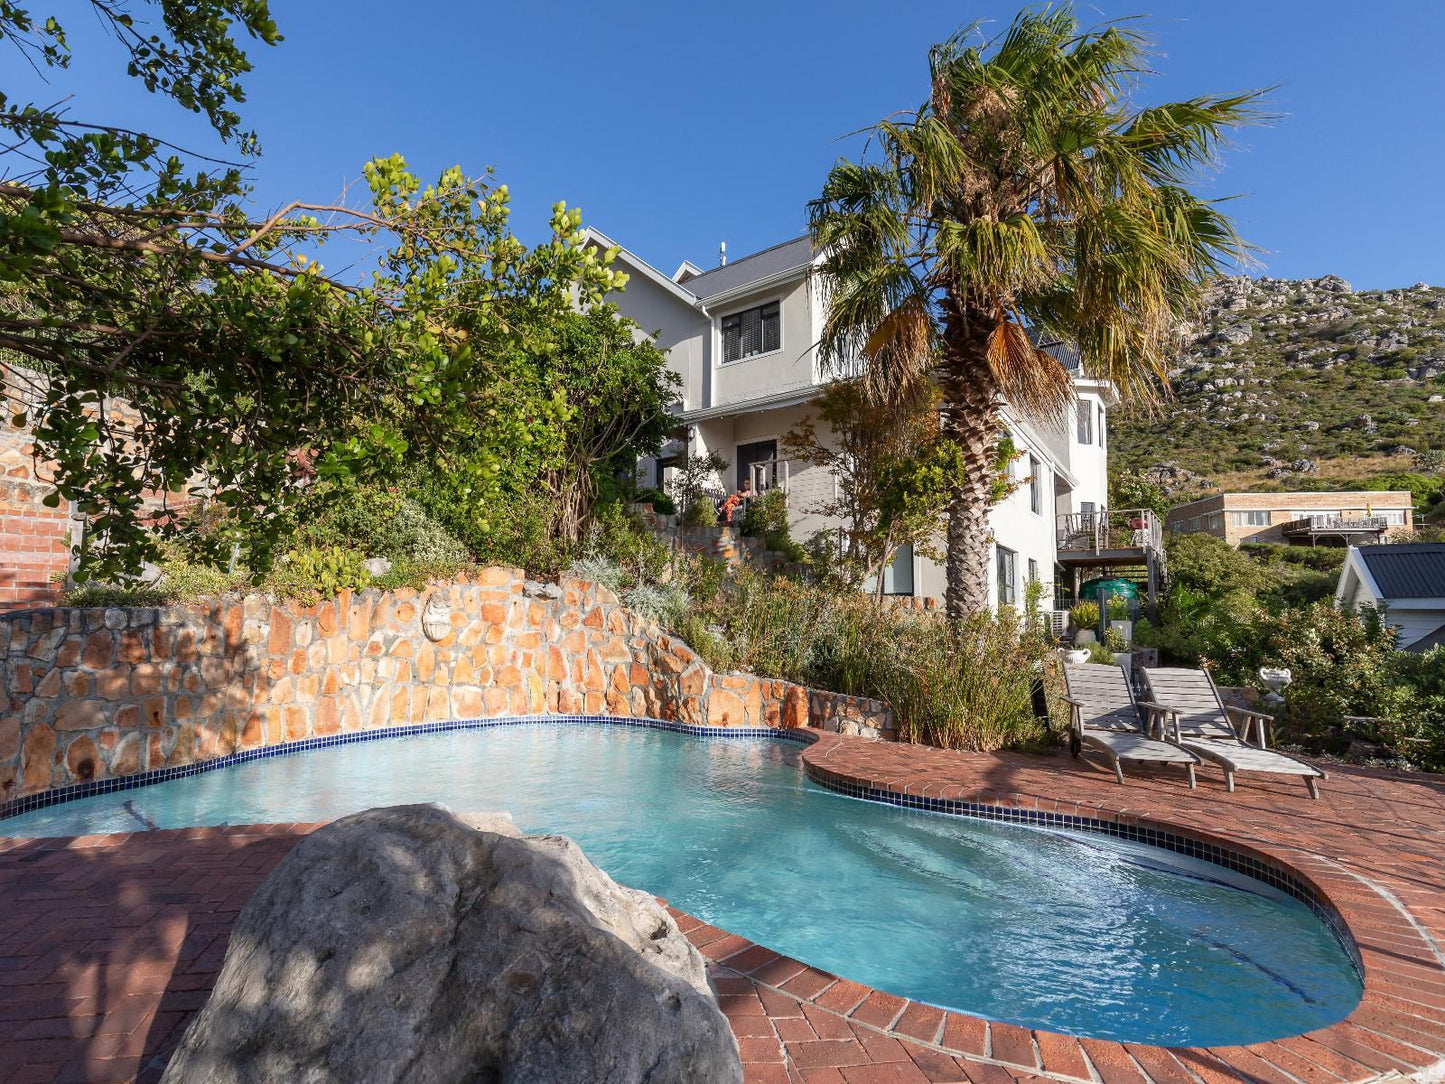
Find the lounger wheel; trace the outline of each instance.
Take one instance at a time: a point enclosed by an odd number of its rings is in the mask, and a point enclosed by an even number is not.
[[[1069,739],[1068,746],[1071,756],[1076,759],[1080,758],[1082,746],[1081,739],[1077,733],[1071,733]]]

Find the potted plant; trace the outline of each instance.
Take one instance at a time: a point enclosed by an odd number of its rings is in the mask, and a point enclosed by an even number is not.
[[[1099,622],[1100,612],[1097,602],[1085,601],[1076,604],[1069,612],[1071,620],[1077,630],[1074,639],[1075,644],[1083,646],[1094,643],[1097,639],[1095,631]]]
[[[1133,622],[1130,617],[1128,600],[1121,595],[1114,595],[1108,600],[1107,609],[1110,631],[1117,629],[1125,645],[1132,641],[1133,631]]]
[[[1132,666],[1132,653],[1128,648],[1128,642],[1117,624],[1112,624],[1105,630],[1104,645],[1112,655],[1114,663],[1123,667],[1127,672]]]

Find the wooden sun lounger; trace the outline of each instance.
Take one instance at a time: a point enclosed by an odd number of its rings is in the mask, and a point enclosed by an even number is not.
[[[1145,713],[1153,710],[1153,705],[1136,701],[1128,678],[1122,667],[1097,664],[1065,665],[1066,699],[1072,709],[1071,752],[1076,758],[1084,745],[1102,754],[1112,763],[1118,783],[1124,783],[1122,760],[1181,764],[1186,767],[1190,788],[1196,787],[1195,767],[1199,757],[1177,745],[1149,737],[1146,733],[1148,717]]]
[[[1319,797],[1317,781],[1328,777],[1322,770],[1301,760],[1267,748],[1272,715],[1225,704],[1207,671],[1176,668],[1145,668],[1141,671],[1151,699],[1158,707],[1169,729],[1164,734],[1182,747],[1223,768],[1227,791],[1234,792],[1234,772],[1243,771],[1302,776],[1313,799]]]

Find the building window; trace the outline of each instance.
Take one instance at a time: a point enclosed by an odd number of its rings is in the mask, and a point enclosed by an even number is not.
[[[1387,509],[1377,511],[1373,513],[1377,518],[1382,518],[1387,525],[1396,526],[1403,526],[1406,522],[1406,514],[1404,510],[1391,510]]]
[[[1246,526],[1269,526],[1271,522],[1271,513],[1267,510],[1246,510],[1242,511],[1231,511],[1230,516],[1232,525],[1237,527]]]
[[[1206,521],[1206,530],[1215,531],[1223,531],[1225,522],[1225,518],[1222,512],[1208,514]]]
[[[722,317],[723,361],[730,362],[780,349],[780,303],[774,302]]]
[[[996,546],[998,601],[1000,606],[1014,606],[1017,600],[1016,573],[1017,556],[1016,552],[1001,546]]]
[[[1039,578],[1039,571],[1037,559],[1029,558],[1027,562],[1027,576],[1029,582],[1037,582]]]
[[[1097,407],[1097,421],[1098,443],[1101,448],[1105,447],[1106,441],[1106,424],[1105,409],[1101,402]]]
[[[1041,515],[1043,511],[1043,495],[1042,478],[1044,469],[1042,463],[1035,457],[1030,455],[1030,498],[1031,512]]]
[[[1082,401],[1077,404],[1076,418],[1077,422],[1077,444],[1086,445],[1093,443],[1093,405],[1086,401]]]

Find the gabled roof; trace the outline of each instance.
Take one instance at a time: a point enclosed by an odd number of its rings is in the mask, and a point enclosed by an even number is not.
[[[791,272],[803,270],[812,263],[815,253],[811,237],[804,235],[744,257],[686,280],[686,288],[704,301],[726,294],[740,291],[753,284],[771,280]]]
[[[1445,543],[1422,543],[1418,544],[1385,544],[1358,547],[1358,552],[1383,599],[1411,599],[1438,598],[1445,602]]]
[[[1445,647],[1445,623],[1440,627],[1411,644],[1405,646],[1404,650],[1414,652],[1425,653],[1436,647]]]

